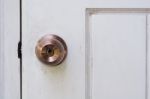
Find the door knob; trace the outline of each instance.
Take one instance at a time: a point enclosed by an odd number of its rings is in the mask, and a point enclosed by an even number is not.
[[[43,36],[37,43],[35,50],[36,55],[40,61],[46,64],[54,66],[58,65],[63,62],[66,57],[67,53],[67,47],[65,41],[60,37],[56,35],[50,34]]]

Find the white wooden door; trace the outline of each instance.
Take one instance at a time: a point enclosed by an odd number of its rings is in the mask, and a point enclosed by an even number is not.
[[[149,64],[150,60],[149,58],[150,38],[149,40],[150,34],[150,9],[147,7],[150,7],[150,1],[146,0],[128,0],[80,0],[22,0],[22,95],[22,99],[150,99],[149,84]],[[59,36],[63,38],[67,44],[68,49],[68,53],[67,57],[63,63],[58,66],[49,66],[42,63],[38,60],[35,54],[35,47],[39,39],[46,34],[54,34]]]

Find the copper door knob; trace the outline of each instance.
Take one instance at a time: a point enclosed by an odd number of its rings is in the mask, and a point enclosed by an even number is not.
[[[40,61],[46,64],[55,66],[58,65],[63,62],[63,61],[66,57],[67,53],[67,47],[65,41],[63,39],[56,35],[49,34],[44,36],[38,41],[38,42],[35,49],[36,55]]]

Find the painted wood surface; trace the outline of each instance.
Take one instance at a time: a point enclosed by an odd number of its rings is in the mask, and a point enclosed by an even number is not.
[[[146,33],[149,33],[149,27],[147,27],[146,23],[149,24],[149,15],[146,19],[146,15],[140,14],[130,15],[126,14],[124,15],[120,15],[120,12],[125,12],[120,10],[116,16],[112,12],[116,9],[108,10],[107,16],[95,15],[96,11],[101,12],[102,8],[145,8],[150,7],[150,2],[145,0],[141,0],[133,1],[134,0],[127,1],[123,0],[119,1],[114,0],[110,1],[108,0],[104,1],[96,0],[66,0],[62,1],[56,0],[23,0],[22,5],[23,20],[22,23],[23,33],[22,31],[23,55],[22,63],[23,69],[23,77],[22,81],[23,94],[23,99],[50,99],[48,98],[57,99],[97,99],[101,98],[108,99],[119,99],[124,96],[129,99],[148,99],[148,92],[146,88],[148,82],[147,78],[149,77],[147,72],[148,68],[148,51],[145,50],[149,48]],[[61,36],[67,43],[69,52],[66,61],[58,67],[50,67],[45,65],[38,61],[35,55],[35,46],[39,38],[46,34],[53,34]],[[5,70],[9,70],[9,64],[16,66],[13,71],[9,72],[7,79],[12,81],[12,77],[16,77],[12,73],[16,74],[18,60],[11,62],[6,60],[9,60],[9,58],[5,59],[7,64]],[[12,91],[11,94],[6,96],[9,99],[9,97],[14,95]],[[111,59],[103,62],[105,58]],[[16,50],[11,50],[13,52],[9,52],[12,54]],[[16,37],[14,34],[9,37]],[[6,86],[7,91],[10,86]],[[131,92],[127,92],[129,87]],[[129,54],[133,54],[130,58]],[[11,47],[6,47],[7,50]],[[17,85],[17,82],[12,83]],[[104,95],[109,93],[109,96]],[[13,47],[17,45],[12,44]],[[102,83],[106,81],[109,83]],[[89,14],[90,17],[86,18]],[[11,27],[8,32],[13,28]],[[115,45],[117,47],[111,47]],[[14,81],[18,81],[18,79],[14,80]],[[116,22],[117,26],[114,25]],[[107,68],[110,72],[108,73]],[[112,75],[109,74],[111,71]],[[145,13],[146,10],[142,12]],[[118,34],[121,32],[123,34]],[[106,48],[102,50],[101,48]],[[121,93],[118,95],[119,91]],[[103,38],[107,38],[107,40]],[[15,56],[14,54],[11,56]],[[133,59],[132,61],[129,59]],[[112,13],[111,15],[108,14]],[[125,41],[121,40],[124,39]],[[128,82],[126,81],[131,80]]]
[[[145,99],[146,88],[147,86],[145,85],[147,80],[146,75],[147,77],[146,71],[147,67],[146,60],[147,49],[146,44],[147,40],[146,38],[147,32],[146,27],[147,19],[145,15],[137,14],[100,14],[96,15],[93,15],[91,19],[92,51],[93,55],[92,56],[93,61],[92,62],[92,83],[91,88],[92,86],[92,95],[93,99]]]
[[[150,16],[145,13],[146,10],[141,14],[134,14],[141,11],[141,9],[134,11],[135,13],[131,15],[126,10],[124,15],[119,14],[124,11],[120,10],[120,8],[150,8],[150,1],[146,0],[119,0],[121,1],[113,0],[70,0],[66,0],[62,1],[56,0],[22,0],[23,26],[23,65],[23,99],[50,99],[48,98],[57,99],[97,99],[101,98],[108,99],[116,99],[122,97],[130,99],[150,99],[149,97],[150,93],[149,88],[150,77],[149,72],[150,71],[149,64],[149,51],[150,45],[149,41],[150,35],[149,36],[150,26],[149,27],[150,20]],[[19,0],[0,0],[0,55],[0,99],[20,99],[20,71],[19,60],[17,57],[17,46],[19,39],[19,28],[20,30],[19,21]],[[56,68],[46,66],[38,61],[35,56],[34,50],[37,40],[42,36],[50,33],[55,34],[60,36],[66,40],[69,50],[68,56],[65,62]],[[109,42],[108,42],[103,38],[107,38]],[[110,8],[107,10],[101,8]],[[127,55],[131,52],[130,57]],[[111,8],[119,8],[116,10]],[[113,12],[117,12],[118,14],[114,14]],[[106,60],[110,62],[102,62]],[[120,35],[117,37],[113,35]],[[106,16],[103,15],[107,12]],[[130,25],[127,25],[129,21]],[[118,30],[116,26],[119,26]],[[111,46],[118,45],[115,47]],[[117,19],[113,17],[118,17]],[[98,41],[98,43],[93,43]],[[130,89],[130,94],[128,89]]]
[[[19,0],[0,0],[0,99],[20,99],[20,69],[19,60],[17,54],[17,46],[18,46],[20,31],[19,33],[20,26],[19,22],[20,18],[19,13]]]
[[[149,32],[148,27],[149,19],[148,14],[150,9],[112,9],[115,5],[116,4],[107,5],[109,4],[102,5],[104,2],[101,4],[97,4],[98,1],[68,1],[68,0],[61,2],[56,0],[54,1],[31,0],[29,1],[23,1],[23,14],[24,12],[23,20],[23,56],[23,98],[34,99],[32,98],[41,99],[50,99],[48,98],[57,99],[77,99],[97,99],[101,98],[106,99],[119,99],[123,97],[130,99],[148,99],[148,72],[148,63],[147,65],[148,59],[147,57],[148,53],[148,41],[147,36]],[[66,40],[68,47],[69,52],[66,61],[58,67],[51,67],[41,63],[36,57],[35,52],[35,46],[39,38],[46,34],[55,34],[60,36]],[[121,3],[121,7],[125,6],[130,8],[130,5]],[[136,7],[148,6],[145,0],[145,5],[137,5]],[[111,9],[101,9],[101,7],[107,7],[108,5]],[[67,2],[67,5],[64,3],[63,2]]]

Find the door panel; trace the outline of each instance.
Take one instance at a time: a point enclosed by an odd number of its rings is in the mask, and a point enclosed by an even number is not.
[[[146,17],[145,15],[135,14],[98,14],[92,16],[91,19],[92,51],[92,73],[91,71],[92,77],[92,93],[93,99],[145,99],[145,90],[146,84],[145,86],[146,76],[146,32]]]
[[[101,3],[95,3],[100,1],[68,0],[59,1],[57,0],[23,0],[22,5],[22,74],[22,98],[25,99],[101,99],[144,99],[147,95],[147,53],[147,37],[148,31],[147,27],[148,19],[147,15],[150,10],[148,9],[127,9],[131,6],[125,6],[128,7],[123,9],[119,8],[115,9],[115,0],[113,5]],[[35,47],[39,39],[46,34],[53,34],[57,35],[61,37],[66,41],[68,49],[68,54],[66,59],[63,63],[58,66],[51,66],[41,63],[37,58],[35,54]],[[111,9],[108,7],[114,7]],[[129,12],[133,14],[129,14]]]

